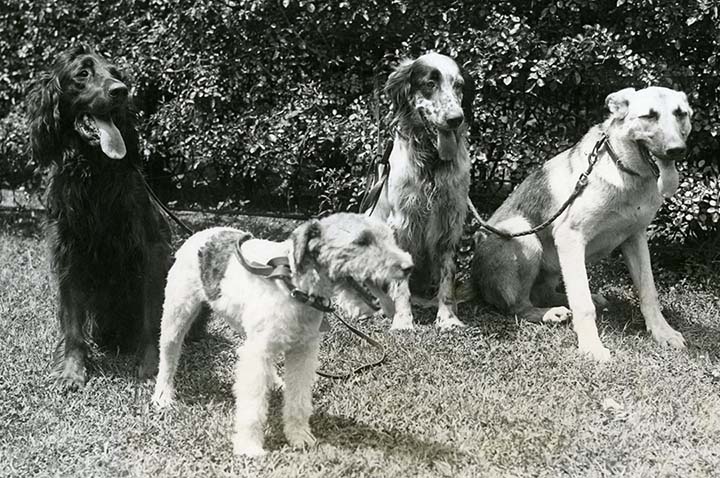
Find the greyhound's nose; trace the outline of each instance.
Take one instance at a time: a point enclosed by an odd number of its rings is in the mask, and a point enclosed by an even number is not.
[[[464,119],[464,116],[461,112],[459,115],[448,117],[446,118],[446,122],[449,128],[455,129],[459,127],[462,123]]]
[[[119,81],[114,83],[109,87],[108,92],[109,96],[115,100],[122,100],[128,96],[128,89],[126,85]]]
[[[666,156],[675,159],[682,157],[685,153],[686,152],[686,148],[683,144],[682,146],[678,146],[669,148],[665,151]]]

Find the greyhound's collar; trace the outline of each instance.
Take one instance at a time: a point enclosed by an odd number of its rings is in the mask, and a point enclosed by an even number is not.
[[[248,233],[238,239],[235,245],[235,253],[241,265],[251,273],[270,280],[274,280],[285,289],[290,297],[299,302],[325,313],[335,311],[329,298],[309,293],[296,287],[292,279],[292,272],[289,259],[285,256],[273,257],[263,264],[247,260],[242,252],[242,244],[253,237]],[[367,292],[353,278],[347,278],[347,282],[369,307],[375,310],[380,310],[372,296]]]
[[[607,133],[603,133],[605,140],[603,144],[608,154],[615,163],[619,170],[632,176],[638,177],[642,176],[640,174],[631,168],[625,165],[611,145]],[[638,142],[636,142],[642,158],[648,163],[655,177],[659,177],[659,168],[652,159],[651,155],[645,146]]]

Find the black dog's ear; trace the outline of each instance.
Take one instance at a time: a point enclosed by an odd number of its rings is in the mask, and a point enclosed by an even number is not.
[[[302,264],[305,258],[306,254],[315,252],[321,235],[321,227],[318,220],[314,219],[303,224],[294,230],[291,236],[292,240],[294,268],[296,272],[302,272],[303,268]]]
[[[396,112],[408,103],[411,87],[411,77],[415,63],[412,59],[405,59],[398,64],[393,73],[388,78],[385,87],[385,92],[392,100],[393,108]]]
[[[35,162],[41,166],[47,166],[53,162],[60,162],[62,156],[60,132],[60,104],[61,88],[58,75],[50,73],[45,73],[37,81],[27,97],[28,116],[30,127],[30,140],[31,152]]]
[[[468,128],[472,127],[474,120],[474,116],[473,105],[476,94],[476,85],[474,79],[470,73],[464,67],[460,69],[460,71],[464,81],[463,88],[463,96],[461,104],[466,124],[468,125]]]

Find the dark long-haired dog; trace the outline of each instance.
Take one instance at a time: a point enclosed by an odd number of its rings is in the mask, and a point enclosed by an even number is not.
[[[61,384],[71,388],[83,385],[86,379],[85,360],[89,343],[137,351],[140,358],[140,377],[154,376],[157,368],[157,346],[165,280],[170,262],[170,231],[167,223],[145,189],[133,112],[130,107],[127,82],[119,70],[88,47],[78,45],[61,54],[52,69],[38,80],[28,99],[32,153],[38,164],[50,167],[46,204],[47,210],[47,242],[59,298],[58,311],[63,340],[58,348],[56,373]]]

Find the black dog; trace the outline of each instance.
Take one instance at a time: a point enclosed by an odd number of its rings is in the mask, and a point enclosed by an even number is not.
[[[77,46],[60,55],[51,71],[39,79],[29,96],[30,133],[33,156],[40,165],[51,166],[46,199],[47,215],[47,237],[52,267],[59,294],[58,314],[64,338],[57,350],[58,367],[55,372],[62,385],[72,388],[83,385],[86,379],[85,362],[89,343],[137,350],[140,358],[139,375],[144,378],[156,374],[158,357],[157,347],[165,281],[171,260],[169,225],[146,190],[142,174],[134,115],[130,108],[128,86],[120,71],[88,47]]]

